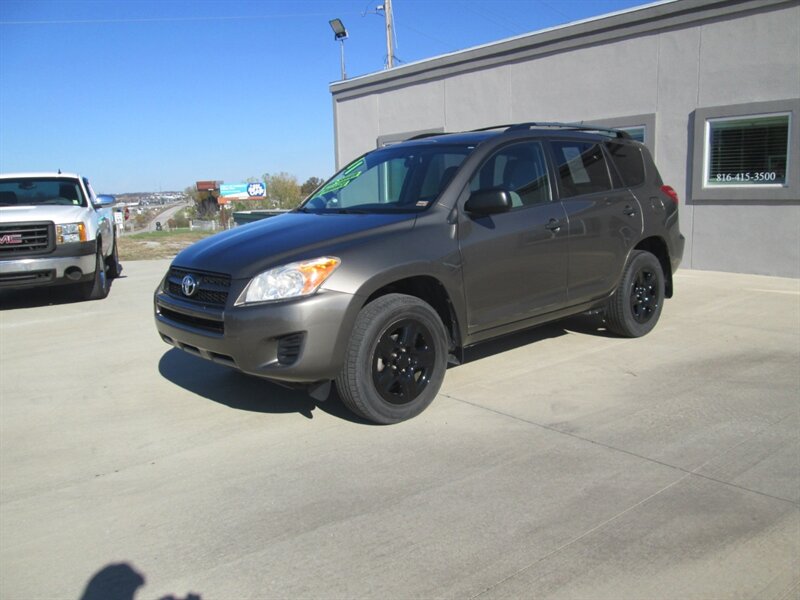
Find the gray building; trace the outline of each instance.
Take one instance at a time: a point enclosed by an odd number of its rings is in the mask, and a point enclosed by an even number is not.
[[[498,124],[533,121],[587,122],[624,128],[650,146],[663,177],[681,196],[681,228],[687,240],[683,266],[690,268],[800,277],[800,2],[796,0],[677,0],[664,2],[533,33],[332,84],[337,167],[371,149],[422,132],[467,130]]]

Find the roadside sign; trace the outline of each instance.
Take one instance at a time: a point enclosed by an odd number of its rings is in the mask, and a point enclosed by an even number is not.
[[[214,192],[217,188],[217,181],[211,181],[205,180],[207,181],[196,181],[196,189],[199,191],[209,191]]]
[[[262,182],[250,182],[252,183],[220,184],[220,201],[223,197],[227,200],[236,200],[263,199],[266,194],[266,185]]]

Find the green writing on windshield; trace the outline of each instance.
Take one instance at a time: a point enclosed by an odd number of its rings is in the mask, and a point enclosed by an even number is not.
[[[358,168],[364,166],[366,161],[362,158],[345,168],[340,177],[332,181],[325,186],[318,192],[317,196],[323,195],[329,192],[340,190],[348,186],[351,182],[359,177],[362,173],[362,171],[357,171]]]
[[[361,158],[346,168],[342,175],[346,176],[351,173],[356,169],[361,166],[365,165],[365,159]]]

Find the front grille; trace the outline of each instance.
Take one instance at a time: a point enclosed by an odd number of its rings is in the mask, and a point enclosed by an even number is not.
[[[4,258],[43,254],[51,252],[55,249],[55,228],[53,222],[29,222],[25,223],[6,223],[0,224],[0,257]]]
[[[170,296],[194,303],[211,306],[224,307],[227,301],[231,280],[228,275],[201,272],[173,267],[168,273],[166,291]],[[182,282],[186,275],[191,275],[197,283],[197,290],[192,296],[188,296],[183,293]]]
[[[179,312],[166,308],[163,306],[159,306],[159,312],[163,317],[172,321],[204,330],[220,334],[224,333],[224,323],[220,321],[198,317]]]
[[[296,362],[300,354],[304,337],[302,333],[295,333],[279,338],[278,343],[278,354],[277,352],[278,362],[282,365],[290,365]]]

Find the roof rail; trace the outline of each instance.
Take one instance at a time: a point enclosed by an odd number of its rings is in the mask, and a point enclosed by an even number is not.
[[[446,135],[446,132],[426,132],[401,140],[404,141],[408,141],[417,140],[437,136]]]
[[[469,130],[469,133],[474,133],[499,129],[503,129],[507,132],[517,131],[535,128],[561,128],[576,131],[597,132],[609,134],[621,139],[632,139],[627,132],[617,129],[607,128],[599,126],[585,125],[581,123],[545,122],[526,122],[524,123],[495,125]],[[447,132],[425,132],[403,140],[404,141],[409,141],[422,139],[435,136],[447,135]]]
[[[562,128],[577,131],[592,131],[610,134],[618,138],[625,139],[631,139],[627,132],[620,130],[598,126],[586,125],[579,123],[547,122],[526,122],[507,126],[506,132],[515,131],[540,127],[545,128]]]

